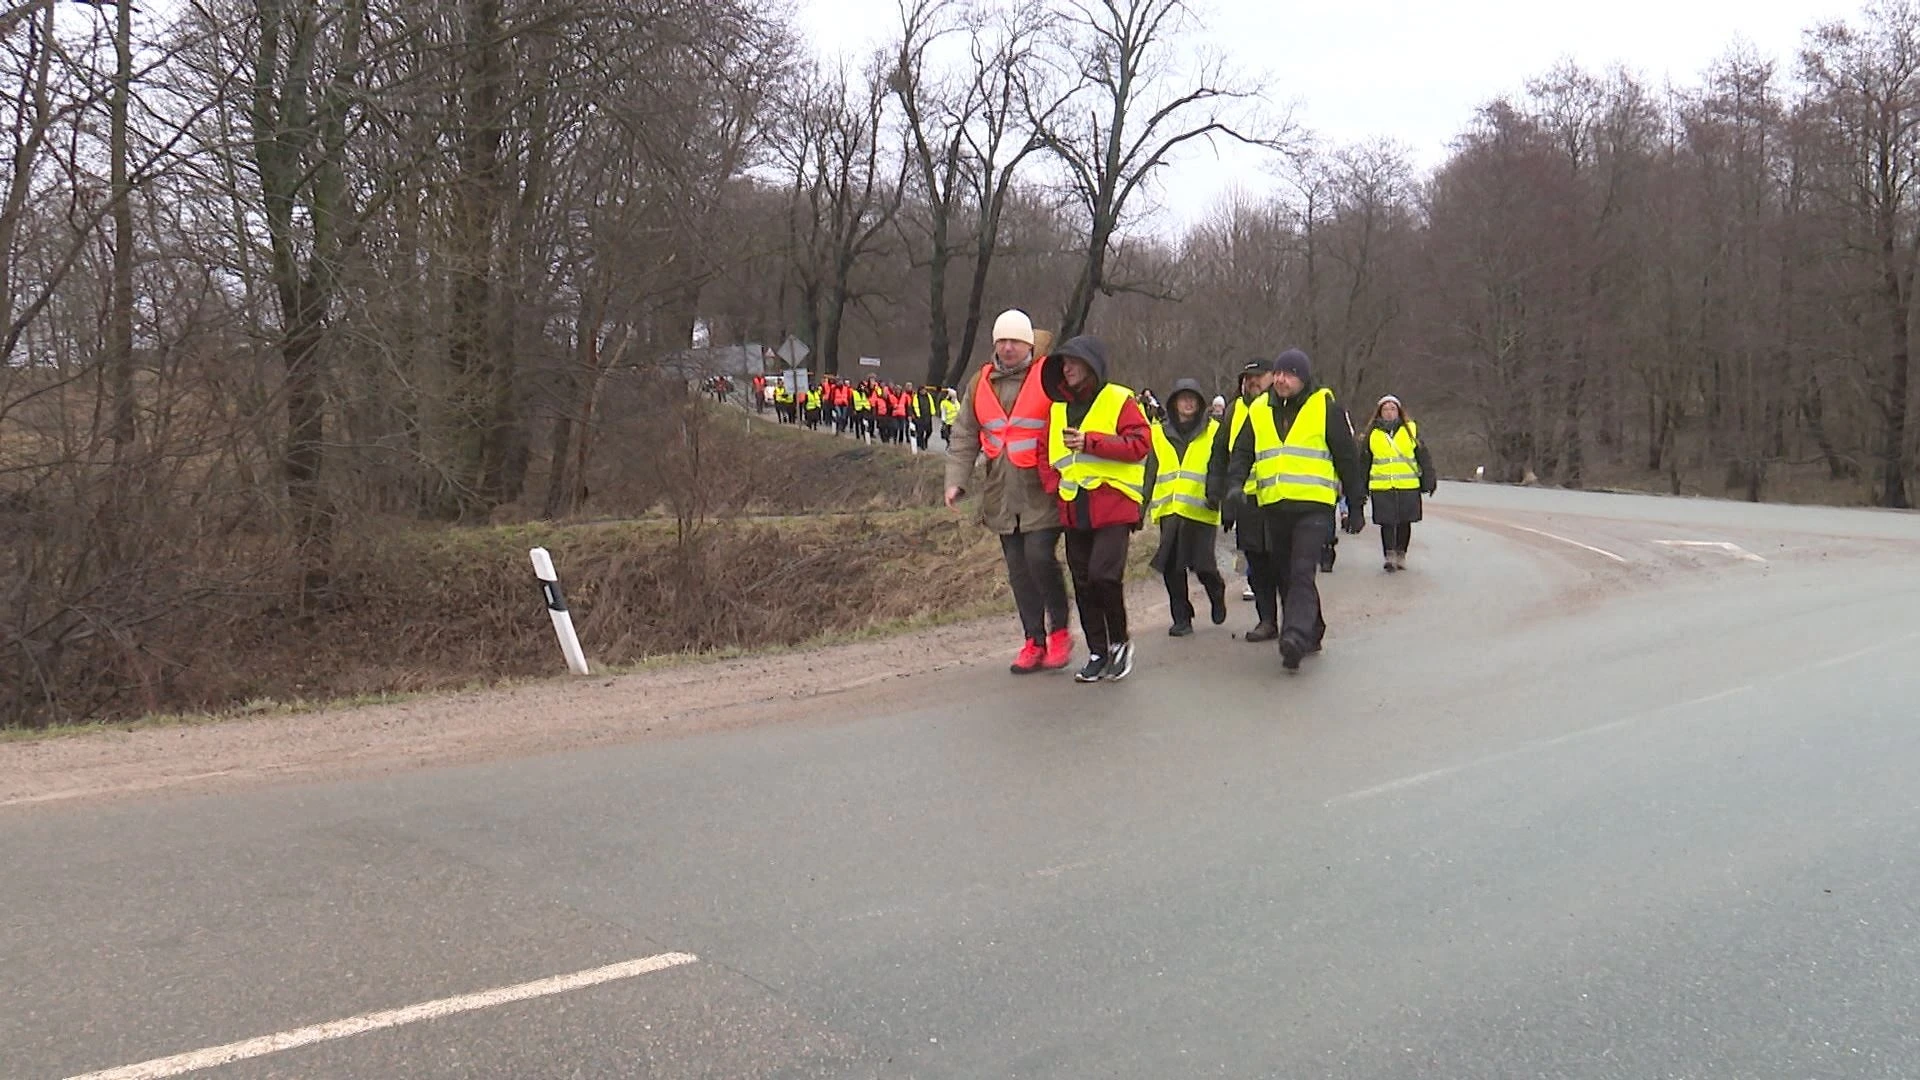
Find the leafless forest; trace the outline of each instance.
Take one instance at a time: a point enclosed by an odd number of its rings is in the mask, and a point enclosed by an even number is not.
[[[1774,499],[1788,479],[1834,501],[1907,507],[1913,494],[1911,336],[1920,227],[1920,8],[1876,1],[1845,23],[1809,27],[1800,56],[1731,52],[1687,86],[1561,65],[1464,117],[1450,156],[1428,175],[1392,142],[1329,145],[1289,113],[1304,89],[1191,45],[1204,13],[1175,0],[908,0],[887,50],[854,59],[812,56],[779,6],[739,0],[189,0],[143,5],[0,1],[0,566],[0,725],[105,714],[242,692],[177,689],[203,655],[300,640],[385,588],[372,538],[453,525],[664,514],[690,567],[706,518],[752,502],[716,471],[711,416],[684,393],[694,326],[715,346],[801,338],[827,373],[863,354],[924,358],[924,380],[950,385],[986,352],[982,320],[1017,305],[1059,332],[1098,331],[1136,386],[1192,374],[1224,381],[1249,356],[1300,344],[1349,399],[1393,390],[1445,425],[1492,476],[1575,485],[1614,483]],[[1234,142],[1265,160],[1237,200],[1201,213],[1165,205],[1162,166]],[[386,597],[397,640],[437,615]]]

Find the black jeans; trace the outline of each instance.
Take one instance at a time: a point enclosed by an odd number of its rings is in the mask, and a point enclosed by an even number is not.
[[[1091,529],[1070,529],[1066,531],[1066,551],[1082,627],[1091,655],[1106,655],[1112,645],[1129,642],[1129,636],[1123,580],[1132,528],[1123,525]]]
[[[913,436],[919,450],[923,452],[928,450],[932,432],[932,424],[930,419],[914,419],[913,424]]]
[[[1163,579],[1168,593],[1171,619],[1175,625],[1190,624],[1195,620],[1196,610],[1189,595],[1188,572],[1184,565],[1169,564],[1163,572]],[[1199,580],[1210,601],[1215,594],[1224,592],[1225,582],[1218,572],[1198,572],[1194,575]]]
[[[1061,529],[1047,529],[1021,533],[1005,534],[1000,537],[1010,585],[1026,639],[1038,641],[1045,639],[1049,629],[1064,630],[1069,623],[1065,583],[1057,555]]]
[[[1380,525],[1383,554],[1390,555],[1396,552],[1403,554],[1409,550],[1413,527],[1411,522],[1395,525]]]
[[[1283,638],[1289,636],[1311,645],[1320,643],[1326,631],[1316,579],[1323,547],[1334,537],[1334,515],[1331,509],[1323,511],[1286,511],[1270,516],[1265,522],[1268,551],[1248,554],[1250,565],[1255,568],[1257,592],[1262,573],[1279,588],[1280,626]]]

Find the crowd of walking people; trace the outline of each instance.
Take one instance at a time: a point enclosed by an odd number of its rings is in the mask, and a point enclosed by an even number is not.
[[[1222,531],[1231,531],[1256,623],[1239,637],[1247,643],[1276,642],[1283,668],[1293,671],[1324,648],[1327,631],[1317,578],[1335,567],[1339,534],[1364,532],[1370,507],[1381,534],[1383,571],[1403,572],[1424,499],[1437,489],[1438,473],[1406,405],[1393,394],[1379,398],[1361,432],[1300,348],[1243,364],[1234,396],[1214,395],[1195,377],[1175,381],[1164,404],[1149,387],[1135,392],[1112,379],[1106,345],[1090,334],[1057,345],[1019,309],[996,318],[992,359],[960,388],[829,378],[808,386],[755,374],[751,380],[752,406],[782,422],[927,452],[937,423],[946,455],[945,501],[950,508],[975,494],[977,522],[998,535],[1023,638],[1010,670],[1019,675],[1070,667],[1074,651],[1065,581],[1071,579],[1087,656],[1075,679],[1084,683],[1125,680],[1135,668],[1136,644],[1125,601],[1124,580],[1132,534],[1150,525],[1159,531],[1151,565],[1160,575],[1169,599],[1170,637],[1191,637],[1200,613],[1189,588],[1197,580],[1213,626],[1228,621],[1228,584],[1216,550]],[[707,387],[724,400],[732,384]]]
[[[829,376],[816,385],[796,388],[778,378],[752,377],[752,404],[757,412],[772,412],[780,423],[799,425],[812,430],[831,429],[834,433],[886,444],[908,445],[917,452],[927,452],[937,423],[944,446],[959,412],[959,396],[955,390],[911,383],[895,385],[873,378],[856,381]]]
[[[1331,389],[1316,381],[1308,354],[1296,348],[1245,363],[1232,402],[1190,377],[1175,382],[1164,407],[1148,392],[1137,393],[1112,380],[1106,347],[1097,337],[1082,334],[1054,347],[1024,312],[1010,309],[995,320],[993,357],[961,392],[947,452],[945,502],[955,508],[969,494],[977,495],[977,521],[998,535],[1024,639],[1010,669],[1023,675],[1071,666],[1073,653],[1065,581],[1070,575],[1088,656],[1074,679],[1089,683],[1126,679],[1134,669],[1136,642],[1125,604],[1124,577],[1131,534],[1151,523],[1160,531],[1152,563],[1168,591],[1172,637],[1191,636],[1197,616],[1188,578],[1198,579],[1214,626],[1228,621],[1227,586],[1215,549],[1220,530],[1233,531],[1258,621],[1241,640],[1277,643],[1283,667],[1292,672],[1324,647],[1326,629],[1316,576],[1331,565],[1337,529],[1355,535],[1365,530],[1369,502],[1381,531],[1384,571],[1404,570],[1414,525],[1437,484],[1437,470],[1404,403],[1392,395],[1380,399],[1361,435]],[[1067,567],[1063,575],[1058,553],[1064,539]]]

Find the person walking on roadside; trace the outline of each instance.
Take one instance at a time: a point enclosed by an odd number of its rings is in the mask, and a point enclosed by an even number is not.
[[[1391,573],[1404,570],[1414,524],[1423,518],[1423,496],[1431,496],[1437,489],[1437,474],[1425,444],[1419,438],[1418,427],[1397,397],[1389,394],[1379,399],[1362,446],[1362,462],[1368,476],[1373,521],[1380,526],[1385,571]]]
[[[928,452],[934,421],[938,407],[931,387],[919,387],[909,384],[907,388],[910,398],[909,409],[912,425],[912,435],[916,452]]]
[[[1010,668],[1016,675],[1067,667],[1072,651],[1065,581],[1057,554],[1063,529],[1056,500],[1043,488],[1039,472],[1052,404],[1041,382],[1042,365],[1036,352],[1036,333],[1026,313],[1010,309],[995,319],[993,358],[967,387],[947,450],[945,503],[952,508],[970,491],[977,461],[982,469],[976,520],[998,535],[1025,641]]]
[[[1257,358],[1242,366],[1239,391],[1232,404],[1228,421],[1220,426],[1208,470],[1208,494],[1222,510],[1222,524],[1234,530],[1237,550],[1247,566],[1243,599],[1254,601],[1257,621],[1255,627],[1243,635],[1243,641],[1254,643],[1276,641],[1279,636],[1279,584],[1262,576],[1249,554],[1249,541],[1259,533],[1250,519],[1242,529],[1240,515],[1253,509],[1254,485],[1250,477],[1235,494],[1226,492],[1224,482],[1233,444],[1247,428],[1253,407],[1266,393],[1273,382],[1274,362],[1267,358]]]
[[[1351,534],[1363,530],[1366,477],[1348,416],[1331,391],[1314,383],[1307,353],[1291,348],[1275,359],[1272,386],[1252,407],[1247,426],[1234,440],[1221,496],[1239,489],[1250,478],[1255,486],[1255,507],[1245,541],[1258,578],[1279,581],[1282,613],[1279,647],[1286,670],[1298,670],[1303,656],[1320,651],[1326,628],[1315,578],[1324,544],[1334,534],[1336,502],[1343,489],[1350,505],[1343,527]]]
[[[959,393],[954,389],[946,389],[939,405],[942,445],[950,448],[953,442],[953,430],[960,411]]]
[[[1132,390],[1108,380],[1108,362],[1102,342],[1084,334],[1062,343],[1043,363],[1042,382],[1052,402],[1048,427],[1048,453],[1039,466],[1043,487],[1056,496],[1088,660],[1074,678],[1081,683],[1123,680],[1131,673],[1135,658],[1125,604],[1124,576],[1131,535],[1141,527],[1147,457],[1152,452],[1153,433]]]
[[[1159,543],[1151,565],[1161,572],[1168,594],[1171,617],[1170,637],[1191,636],[1196,612],[1187,589],[1189,570],[1199,579],[1209,601],[1211,622],[1218,626],[1227,620],[1225,583],[1219,571],[1215,549],[1221,517],[1218,506],[1207,497],[1207,476],[1220,424],[1207,410],[1204,392],[1197,380],[1181,379],[1175,382],[1166,403],[1170,417],[1152,428],[1153,453],[1148,460],[1145,487],[1147,510],[1159,529]]]

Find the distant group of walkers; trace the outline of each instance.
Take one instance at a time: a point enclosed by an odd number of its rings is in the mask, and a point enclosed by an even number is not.
[[[1402,571],[1424,498],[1437,488],[1437,473],[1416,425],[1397,396],[1381,397],[1362,438],[1331,391],[1315,381],[1309,356],[1297,348],[1244,364],[1232,406],[1191,377],[1174,383],[1165,405],[1111,381],[1108,351],[1097,337],[1082,334],[1054,347],[1023,311],[1009,310],[996,319],[992,360],[964,389],[947,443],[946,504],[977,492],[979,521],[998,535],[1024,639],[1010,670],[1022,674],[1070,667],[1074,650],[1058,550],[1063,539],[1088,657],[1074,678],[1082,683],[1126,679],[1135,665],[1135,641],[1125,604],[1124,575],[1131,534],[1150,522],[1160,529],[1152,565],[1163,577],[1171,608],[1170,636],[1191,636],[1197,612],[1189,593],[1189,576],[1199,579],[1214,626],[1227,621],[1226,586],[1214,549],[1220,528],[1232,529],[1247,566],[1247,585],[1259,619],[1243,640],[1277,643],[1284,668],[1294,670],[1322,648],[1326,631],[1317,580],[1340,530],[1356,535],[1365,528],[1368,502],[1381,529],[1384,571]]]
[[[796,391],[783,381],[756,374],[752,379],[754,408],[759,412],[772,411],[781,423],[800,425],[812,430],[831,427],[835,433],[887,444],[909,445],[918,452],[928,451],[936,422],[940,427],[943,441],[949,440],[960,405],[956,391],[933,386],[895,385],[871,378],[858,382],[829,376],[816,385]]]

